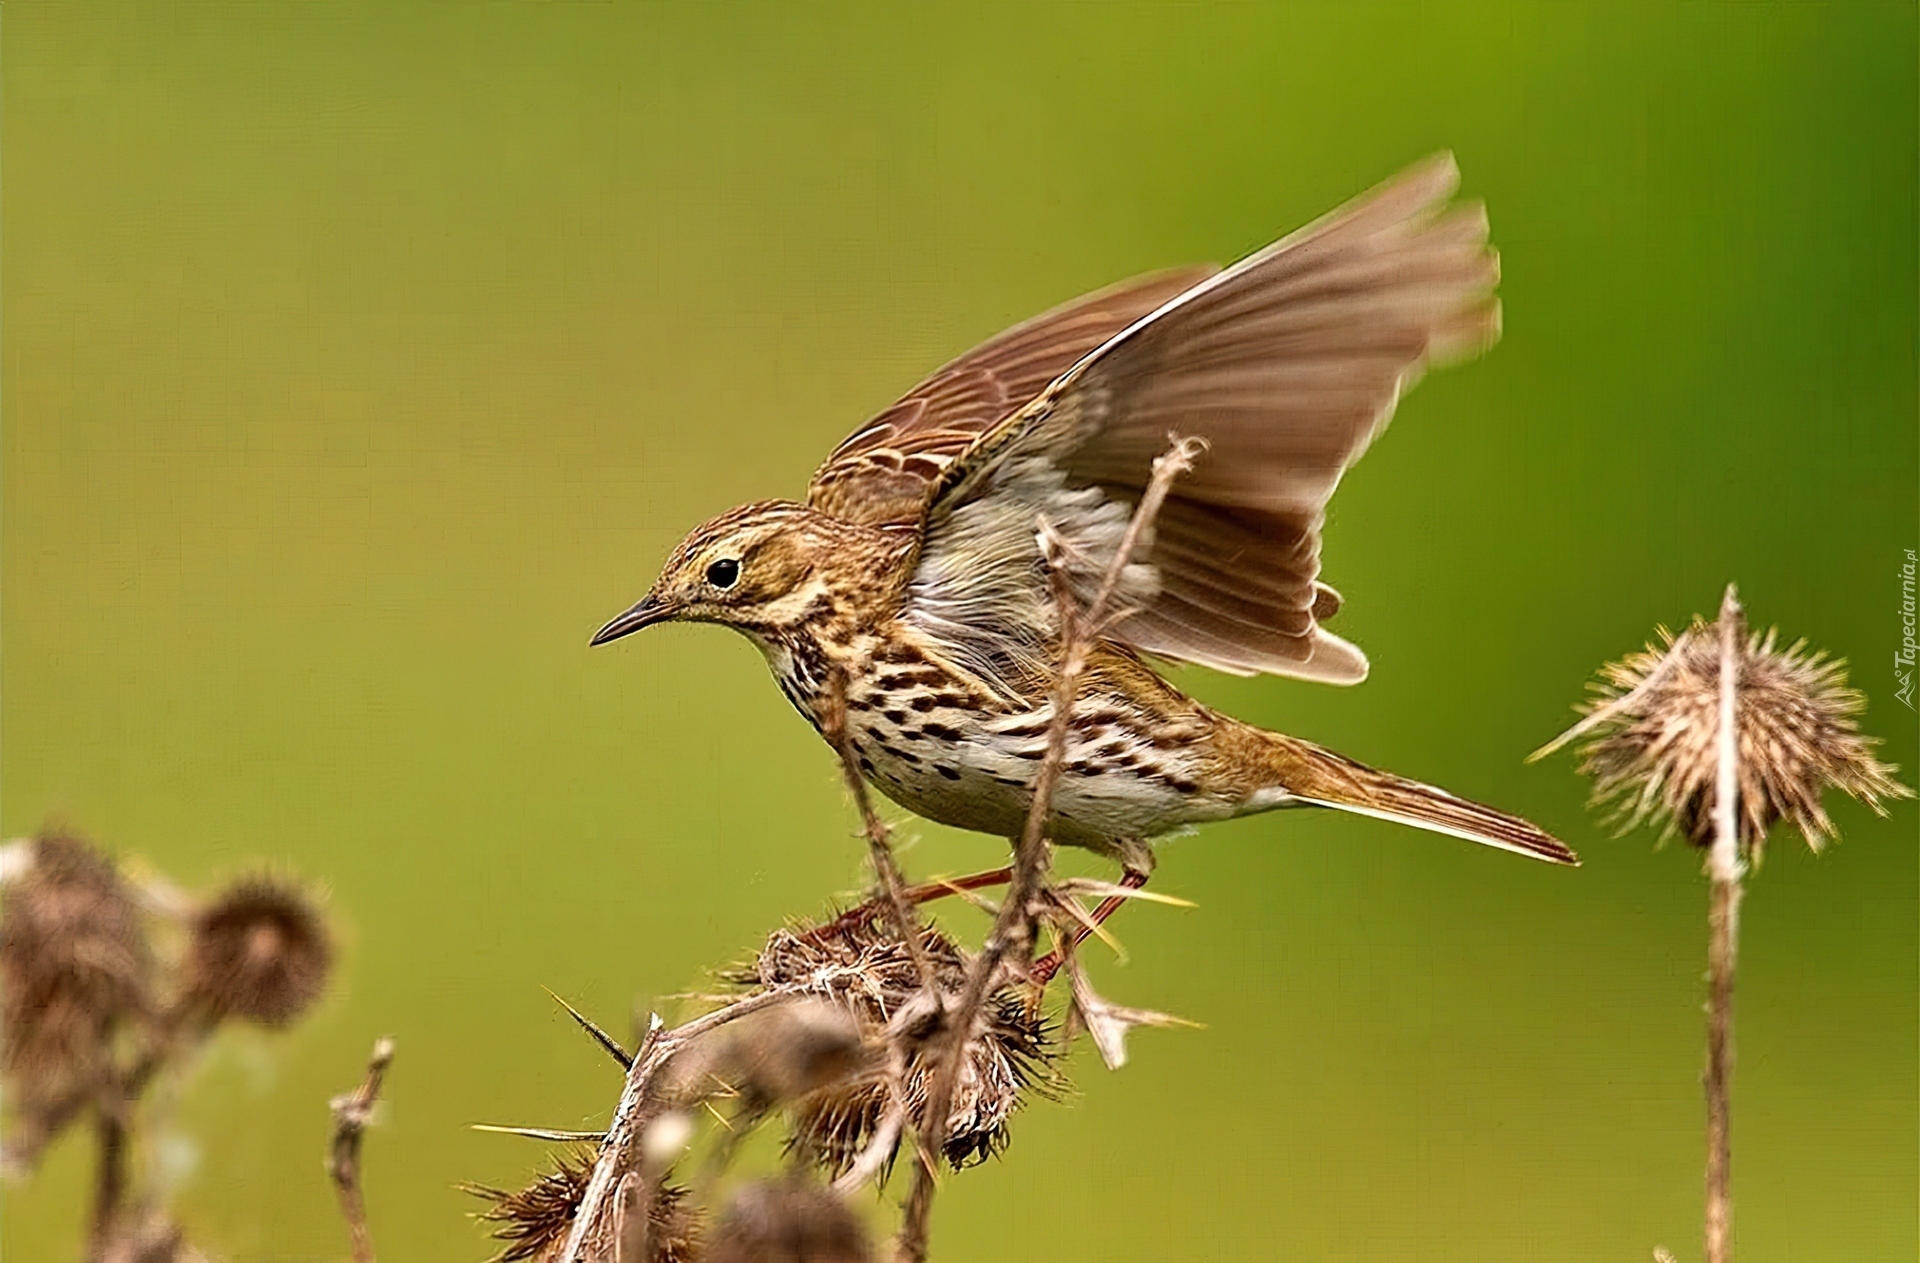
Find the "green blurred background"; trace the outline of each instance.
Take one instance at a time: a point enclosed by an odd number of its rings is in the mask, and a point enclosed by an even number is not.
[[[741,500],[795,492],[835,440],[945,357],[1052,302],[1146,268],[1244,254],[1436,148],[1453,147],[1504,251],[1507,338],[1488,359],[1427,380],[1334,503],[1326,574],[1350,599],[1337,627],[1372,653],[1374,677],[1358,690],[1187,673],[1181,682],[1234,712],[1529,814],[1587,853],[1573,873],[1356,818],[1269,815],[1166,847],[1159,884],[1199,910],[1136,909],[1118,924],[1132,962],[1097,961],[1111,995],[1191,1016],[1205,1029],[1143,1033],[1117,1075],[1080,1056],[1077,1097],[1029,1111],[1006,1158],[950,1182],[936,1224],[943,1259],[1645,1260],[1656,1242],[1698,1258],[1703,887],[1690,854],[1597,828],[1567,759],[1523,767],[1521,756],[1562,727],[1591,670],[1740,585],[1753,617],[1851,658],[1887,756],[1913,775],[1914,717],[1891,696],[1902,550],[1916,545],[1916,21],[1914,5],[1539,5],[768,7],[547,4],[8,5],[5,35],[4,809],[9,835],[60,819],[197,885],[267,862],[325,883],[345,944],[331,1000],[291,1036],[224,1035],[182,1093],[177,1128],[198,1147],[179,1204],[199,1241],[232,1260],[342,1258],[345,1241],[320,1168],[328,1095],[353,1083],[375,1034],[399,1037],[388,1121],[369,1142],[371,1216],[385,1258],[458,1260],[488,1254],[455,1181],[519,1182],[540,1155],[471,1121],[593,1126],[617,1082],[540,989],[548,985],[613,1026],[860,880],[862,852],[829,754],[789,711],[747,643],[710,628],[670,629],[589,653],[587,634],[640,593],[684,528]],[[1736,1176],[1741,1260],[1908,1260],[1916,1254],[1916,853],[1911,805],[1884,822],[1841,803],[1842,845],[1820,860],[1778,841],[1750,896],[1741,983]],[[74,1258],[89,1155],[72,1141],[4,1202],[8,1260]],[[993,841],[909,823],[913,872],[963,872],[996,859]]]

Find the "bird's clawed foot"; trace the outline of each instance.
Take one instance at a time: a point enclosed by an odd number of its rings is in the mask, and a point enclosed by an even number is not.
[[[1129,898],[1123,894],[1113,894],[1103,899],[1089,915],[1084,913],[1079,925],[1072,931],[1072,943],[1076,949],[1096,932]],[[1064,963],[1064,953],[1056,948],[1034,962],[1030,970],[1030,980],[1037,993],[1045,988]],[[1150,875],[1148,868],[1129,863],[1123,872],[1119,885],[1128,890],[1138,890],[1146,885]]]

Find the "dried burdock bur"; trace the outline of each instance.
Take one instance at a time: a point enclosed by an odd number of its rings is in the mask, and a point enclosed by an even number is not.
[[[1913,791],[1892,778],[1896,769],[1873,758],[1876,741],[1861,734],[1856,723],[1865,698],[1846,684],[1845,663],[1806,649],[1803,641],[1781,650],[1772,631],[1738,635],[1735,728],[1738,735],[1738,813],[1741,847],[1748,860],[1758,861],[1769,828],[1785,819],[1815,851],[1838,834],[1821,801],[1825,789],[1838,788],[1885,816],[1882,800],[1909,797]],[[1660,642],[1603,668],[1585,719],[1548,750],[1575,736],[1595,736],[1582,750],[1581,771],[1593,778],[1595,803],[1611,805],[1623,830],[1651,820],[1702,848],[1710,844],[1717,757],[1721,644],[1719,624],[1698,619],[1677,637],[1661,629]]]
[[[737,1193],[718,1223],[706,1257],[707,1263],[870,1263],[874,1255],[863,1224],[841,1198],[825,1189],[795,1177],[779,1181],[750,1184]]]
[[[72,1101],[93,1091],[112,1070],[114,1033],[122,1024],[151,1016],[152,961],[135,903],[111,861],[77,837],[52,832],[34,839],[31,867],[7,886],[0,904],[0,979],[4,979],[4,1069],[16,1127],[9,1139],[9,1159],[28,1162],[73,1114]]]
[[[332,944],[325,921],[312,900],[298,886],[277,878],[255,876],[234,883],[194,917],[189,945],[181,967],[184,1003],[211,1023],[231,1016],[272,1027],[285,1026],[306,1011],[323,993],[332,962]]]
[[[524,1188],[511,1191],[474,1183],[461,1184],[462,1190],[491,1203],[474,1217],[493,1226],[490,1236],[506,1245],[489,1263],[515,1263],[522,1260],[541,1261],[555,1258],[563,1246],[591,1176],[595,1150],[583,1148],[555,1155],[551,1169],[539,1174]],[[647,1238],[650,1246],[646,1263],[686,1263],[694,1257],[698,1236],[697,1211],[688,1203],[685,1188],[664,1183],[656,1190],[650,1210]]]
[[[901,1089],[911,1118],[925,1110],[933,1059],[925,1040],[934,1025],[911,957],[885,917],[834,920],[819,927],[798,926],[773,933],[752,965],[736,973],[733,981],[762,988],[793,988],[830,1002],[854,1018],[868,1046],[893,1047],[903,1068]],[[979,1160],[1005,1147],[1008,1121],[1030,1089],[1051,1095],[1062,1087],[1055,1065],[1058,1051],[1044,1016],[1030,1009],[1024,997],[1007,988],[989,1000],[983,1036],[972,1043],[949,1113],[944,1156],[957,1167]],[[824,1086],[793,1103],[790,1150],[835,1175],[847,1172],[879,1131],[893,1095],[885,1074],[867,1073]],[[931,926],[922,926],[922,946],[950,1006],[965,983],[966,961],[953,941]]]

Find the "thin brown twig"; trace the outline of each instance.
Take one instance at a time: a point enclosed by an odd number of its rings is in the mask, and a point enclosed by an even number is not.
[[[375,1254],[365,1208],[360,1177],[360,1150],[362,1135],[370,1124],[395,1047],[392,1037],[383,1037],[374,1044],[363,1083],[351,1092],[334,1097],[330,1103],[333,1122],[327,1169],[336,1189],[349,1232],[355,1263],[374,1263]]]
[[[1704,1078],[1707,1112],[1706,1208],[1704,1233],[1706,1263],[1732,1263],[1731,1135],[1730,1120],[1734,1048],[1733,1010],[1742,868],[1738,815],[1739,747],[1737,704],[1745,621],[1733,585],[1728,585],[1719,616],[1720,650],[1716,776],[1713,815],[1714,833],[1707,864],[1710,881],[1709,936],[1708,1060]]]
[[[91,1263],[104,1259],[120,1230],[127,1185],[127,1122],[128,1096],[117,1083],[102,1089],[95,1111],[96,1147],[96,1178],[87,1256]]]
[[[1107,565],[1098,589],[1084,613],[1078,612],[1062,566],[1048,567],[1059,624],[1060,650],[1052,692],[1047,747],[1036,774],[1032,798],[1001,909],[969,970],[960,998],[951,1010],[930,1083],[917,1146],[917,1162],[897,1244],[899,1255],[913,1263],[927,1258],[931,1209],[937,1178],[937,1167],[960,1070],[981,1021],[987,997],[1000,981],[1002,969],[1010,960],[1019,968],[1031,959],[1039,896],[1051,858],[1047,832],[1055,789],[1064,764],[1079,685],[1092,648],[1104,629],[1112,599],[1143,535],[1156,516],[1174,479],[1188,471],[1205,444],[1199,440],[1172,437],[1169,449],[1154,461],[1151,479]],[[1043,522],[1042,540],[1051,538]]]
[[[921,939],[892,846],[890,830],[874,808],[869,790],[859,767],[847,716],[847,672],[837,667],[831,673],[822,731],[839,755],[845,779],[860,814],[877,883],[894,921],[894,929],[907,951],[923,990],[937,1005],[940,1001],[934,970]]]

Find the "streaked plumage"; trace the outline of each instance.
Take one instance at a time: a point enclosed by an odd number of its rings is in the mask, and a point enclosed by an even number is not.
[[[670,618],[735,626],[762,648],[787,698],[818,727],[832,670],[845,671],[849,729],[863,773],[887,796],[934,820],[1006,836],[1018,832],[1046,736],[1059,623],[1037,537],[1042,521],[1058,536],[1067,580],[1084,601],[1100,580],[1169,433],[1204,437],[1210,450],[1174,488],[1120,588],[1128,613],[1097,650],[1078,704],[1051,827],[1057,840],[1138,859],[1141,841],[1186,825],[1286,806],[1339,806],[1562,862],[1574,859],[1563,845],[1524,821],[1208,710],[1156,675],[1142,654],[1229,670],[1353,684],[1367,673],[1362,652],[1322,627],[1341,601],[1319,578],[1320,530],[1331,493],[1429,363],[1475,354],[1498,338],[1497,266],[1480,206],[1444,209],[1458,178],[1450,156],[1437,157],[1227,270],[1192,268],[1139,278],[1083,298],[1012,329],[946,366],[843,442],[814,476],[807,501],[749,504],[699,527],[678,547],[647,597],[599,631],[595,644]]]

